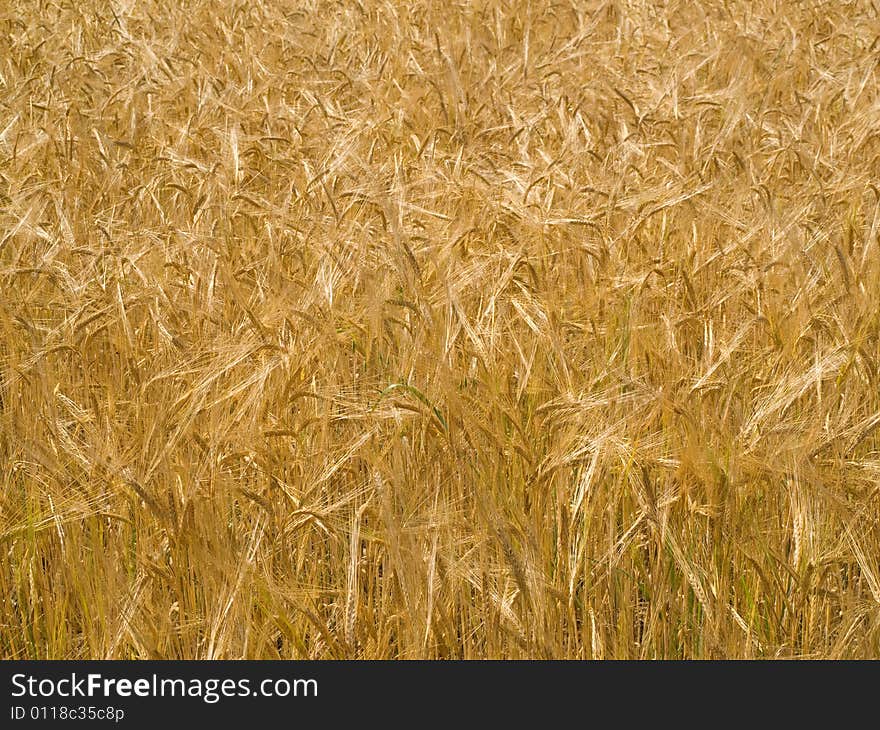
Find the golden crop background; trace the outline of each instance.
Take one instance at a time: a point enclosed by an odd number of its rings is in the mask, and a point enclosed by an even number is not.
[[[524,2],[14,0],[0,10],[0,652],[3,658],[478,658],[875,657],[880,655],[880,390],[880,163],[879,21],[871,2]]]

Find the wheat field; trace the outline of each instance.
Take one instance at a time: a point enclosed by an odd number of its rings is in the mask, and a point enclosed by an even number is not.
[[[6,0],[0,9],[0,650],[2,658],[859,658],[880,656],[880,480],[880,9],[874,2],[411,0]]]

